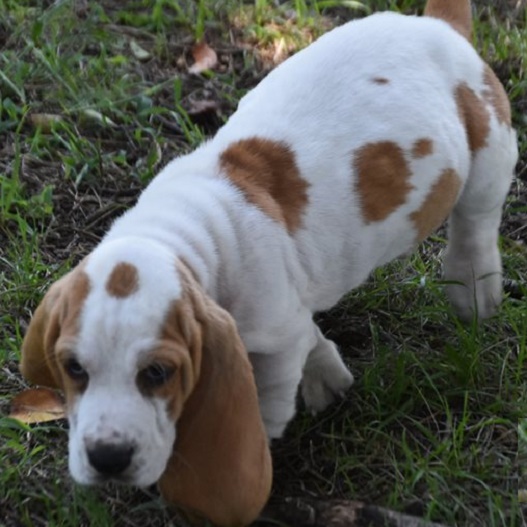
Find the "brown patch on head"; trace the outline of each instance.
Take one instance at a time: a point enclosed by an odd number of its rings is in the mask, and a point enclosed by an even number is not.
[[[150,354],[140,369],[137,381],[140,391],[148,396],[155,396],[166,400],[169,414],[174,421],[178,420],[181,415],[185,403],[194,388],[200,373],[202,357],[202,330],[195,317],[192,299],[184,289],[183,297],[173,302],[168,313],[160,334],[160,343],[157,349]],[[168,382],[156,387],[144,386],[141,380],[142,370],[157,364],[173,372]]]
[[[220,156],[220,166],[232,183],[238,187],[248,201],[257,207],[272,219],[285,225],[289,232],[293,233],[301,226],[303,212],[308,203],[308,197],[307,192],[308,184],[301,176],[296,164],[294,154],[285,143],[268,140],[254,137],[249,139],[241,140],[229,146]]]
[[[406,201],[406,197],[413,187],[409,182],[411,174],[402,149],[396,143],[388,141],[367,144],[355,151],[353,159],[353,167],[356,173],[356,188],[361,201],[363,217],[366,223],[383,220]]]
[[[182,290],[181,298],[174,300],[171,304],[159,334],[159,344],[143,360],[139,366],[136,381],[139,391],[148,397],[156,397],[166,400],[169,416],[176,422],[180,417],[185,403],[194,388],[200,376],[202,360],[203,332],[197,316],[198,307],[193,294],[193,288],[199,287],[197,279],[192,269],[182,260],[177,259],[173,272],[178,274],[181,282]],[[148,372],[149,368],[160,368],[169,374],[166,381],[157,385],[152,383]]]
[[[489,114],[482,100],[477,96],[473,90],[464,83],[460,83],[455,90],[455,97],[460,118],[465,128],[470,149],[473,153],[480,149],[485,147],[487,143],[487,138],[490,131],[490,119]]]
[[[470,2],[465,0],[428,0],[423,15],[440,19],[448,23],[453,28],[466,38],[470,43],[472,31],[472,15]]]
[[[506,93],[502,85],[496,75],[488,65],[485,65],[484,78],[484,82],[486,87],[483,93],[484,98],[492,107],[499,122],[506,125],[511,126],[511,113],[510,104]]]
[[[56,328],[58,332],[54,339],[56,344],[55,349],[56,359],[60,372],[62,388],[65,395],[66,404],[69,406],[73,401],[75,396],[84,392],[88,384],[88,378],[83,378],[73,379],[65,373],[65,367],[69,359],[76,359],[72,354],[71,343],[75,341],[79,330],[79,319],[86,299],[90,290],[90,284],[88,276],[83,269],[84,265],[81,263],[81,267],[74,270],[71,274],[71,279],[64,293],[61,303],[61,310]]]
[[[421,138],[416,141],[413,145],[412,150],[412,157],[415,159],[419,159],[431,155],[433,152],[433,140],[426,138]]]
[[[174,302],[167,319],[159,346],[146,357],[144,362],[140,364],[136,380],[139,391],[146,397],[157,397],[166,401],[168,413],[174,422],[181,416],[184,404],[190,394],[195,382],[195,374],[187,343],[183,341],[183,336],[176,331],[170,331],[170,325],[181,320],[178,312],[181,308],[180,302]],[[152,369],[155,375],[166,375],[166,381],[159,384],[151,381]]]
[[[387,84],[390,82],[387,78],[381,77],[376,77],[372,79],[373,82],[377,84]]]
[[[418,242],[424,239],[444,222],[456,201],[461,185],[461,181],[455,170],[451,169],[445,169],[432,187],[420,209],[412,213],[410,217],[416,227],[418,234]]]
[[[121,262],[116,265],[112,271],[106,283],[106,289],[109,295],[118,298],[125,298],[133,294],[139,288],[139,278],[137,268],[133,265],[125,262]]]

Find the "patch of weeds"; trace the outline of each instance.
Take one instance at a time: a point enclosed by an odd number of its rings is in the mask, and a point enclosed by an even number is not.
[[[444,295],[443,284],[438,276],[437,245],[427,243],[416,256],[402,263],[397,262],[375,272],[368,283],[327,314],[321,315],[320,322],[325,334],[339,344],[357,379],[346,400],[335,409],[330,409],[314,421],[299,419],[290,430],[291,442],[299,441],[298,460],[288,459],[288,468],[304,483],[309,480],[309,491],[322,495],[368,496],[367,501],[405,510],[450,525],[481,525],[520,526],[520,511],[515,495],[516,449],[516,426],[521,415],[527,415],[527,399],[524,386],[526,317],[524,300],[521,304],[506,299],[498,316],[483,324],[462,325],[451,312]],[[516,269],[525,273],[525,260]]]
[[[523,416],[519,419],[518,426],[518,465],[519,469],[518,480],[518,499],[521,504],[527,504],[527,416]]]

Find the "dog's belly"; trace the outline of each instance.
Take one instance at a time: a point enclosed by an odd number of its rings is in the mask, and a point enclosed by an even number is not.
[[[379,225],[359,225],[350,229],[341,236],[327,236],[319,240],[316,251],[311,251],[310,257],[302,264],[309,274],[309,287],[305,295],[305,302],[313,312],[329,309],[345,294],[363,283],[374,269],[399,257],[410,253],[416,246],[415,232],[409,221],[401,217],[395,217],[389,222]],[[306,231],[296,237],[297,245],[314,247],[312,235]]]

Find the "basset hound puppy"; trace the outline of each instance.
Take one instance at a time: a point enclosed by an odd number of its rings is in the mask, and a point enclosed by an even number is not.
[[[144,487],[157,481],[166,500],[222,526],[244,526],[256,518],[269,496],[272,474],[268,438],[279,438],[295,412],[295,398],[299,385],[307,407],[319,412],[350,387],[353,379],[333,343],[324,337],[313,321],[313,313],[333,306],[342,295],[363,283],[373,269],[412,249],[449,217],[449,242],[444,264],[448,298],[461,318],[490,317],[503,296],[497,228],[517,157],[516,135],[512,128],[509,104],[503,87],[471,45],[471,8],[468,0],[429,0],[423,18],[384,12],[338,27],[279,66],[242,100],[237,111],[215,137],[193,152],[170,162],[143,192],[137,204],[115,222],[103,240],[79,265],[52,286],[35,313],[23,343],[21,369],[28,381],[64,390],[69,416],[69,467],[74,480],[87,485],[113,480]]]

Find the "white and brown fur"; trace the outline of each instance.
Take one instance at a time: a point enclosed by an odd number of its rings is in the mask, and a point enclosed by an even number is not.
[[[501,261],[497,243],[501,213],[517,157],[516,139],[505,90],[471,45],[470,3],[462,0],[429,0],[423,18],[383,12],[335,29],[273,71],[241,101],[239,108],[213,140],[167,165],[142,194],[136,206],[118,219],[95,250],[76,268],[52,286],[32,320],[23,346],[22,371],[29,380],[65,390],[70,422],[70,468],[74,479],[87,484],[112,479],[145,486],[158,480],[165,498],[223,525],[244,525],[256,517],[270,492],[271,472],[267,438],[279,438],[295,412],[295,396],[300,385],[307,407],[319,412],[350,387],[353,379],[333,343],[324,337],[312,320],[313,313],[333,306],[343,294],[363,283],[373,269],[409,251],[449,217],[449,239],[444,265],[448,296],[462,319],[491,317],[501,300]],[[114,453],[122,461],[117,467],[107,463]]]

